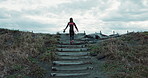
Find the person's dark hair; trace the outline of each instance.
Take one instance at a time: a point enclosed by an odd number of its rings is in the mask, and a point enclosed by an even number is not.
[[[70,22],[73,22],[73,18],[70,18]]]

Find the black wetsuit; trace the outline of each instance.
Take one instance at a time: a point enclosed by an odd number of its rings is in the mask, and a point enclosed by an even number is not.
[[[74,40],[74,25],[78,32],[78,29],[75,23],[73,22],[69,22],[66,27],[66,29],[69,25],[70,27],[69,32],[70,36],[70,40]]]

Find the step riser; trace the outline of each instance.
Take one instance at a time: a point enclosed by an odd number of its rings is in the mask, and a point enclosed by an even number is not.
[[[52,65],[63,66],[67,66],[78,65],[83,65],[87,63],[83,63],[75,64],[60,64],[56,63]]]
[[[81,64],[54,64],[52,65],[61,66],[74,66],[75,65],[75,66],[79,65],[83,65],[87,63],[79,63]]]
[[[66,41],[60,41],[57,43],[69,43],[71,41],[68,40]],[[81,42],[85,43],[82,41],[80,41],[74,40],[73,44],[74,43],[83,43]]]
[[[86,43],[84,42],[75,42],[71,44],[70,42],[59,42],[59,44],[64,45],[81,45]]]
[[[78,50],[81,49],[79,50],[84,49],[84,50],[88,48],[56,48],[59,49],[64,49],[62,50],[67,49],[65,50],[69,49],[72,50],[76,50],[74,49]]]
[[[89,60],[90,58],[77,59],[69,59],[57,58],[58,59],[54,61],[70,61],[71,60],[72,61],[77,60],[81,61],[82,60]]]
[[[90,59],[90,57],[86,57],[74,58],[70,58],[62,57],[64,58],[58,57],[58,60],[79,60]]]
[[[56,52],[56,55],[61,56],[86,56],[90,54],[90,52]]]
[[[67,72],[71,72],[75,73],[80,72],[84,72],[85,69],[85,72],[93,69],[93,67],[83,67],[79,68],[81,67],[77,68],[76,67],[74,68],[62,68],[52,67],[52,70],[56,72],[64,72],[62,71]]]
[[[87,64],[91,64],[91,62],[87,61],[89,62],[74,62],[68,63],[64,62],[66,63],[62,62],[64,63],[60,62],[62,63],[58,62],[60,63],[54,62],[53,61],[53,65],[65,66],[74,65],[82,65]]]
[[[78,72],[82,71],[86,70],[85,71],[89,69],[86,68],[84,69],[74,69],[76,70],[72,69],[71,70],[61,69],[56,69],[56,71],[60,72],[64,72],[62,71],[67,72],[72,72],[73,71],[77,72],[80,71]],[[54,70],[53,69],[53,71],[54,71]]]
[[[89,54],[77,55],[60,55],[56,54],[59,56],[63,56],[67,57],[65,56],[70,57],[79,57],[84,56],[88,56]]]
[[[88,51],[88,49],[64,49],[60,48],[62,49],[57,49],[57,51],[64,52],[77,52],[84,51]]]
[[[74,42],[82,42],[86,40],[86,38],[78,38],[80,39],[75,39]],[[60,39],[58,40],[59,44],[61,42],[70,42],[70,39],[64,40],[66,39],[62,40],[64,39]]]
[[[56,47],[63,48],[85,48],[87,46],[85,45],[59,45]]]
[[[78,73],[79,71],[79,73],[83,72],[87,72],[90,71],[90,70],[86,68],[87,69],[72,69],[68,70],[64,69],[57,69],[51,70],[55,73],[59,73],[62,72],[67,73],[71,72],[72,73]]]
[[[80,76],[84,76],[90,74],[88,73],[74,73],[70,74],[64,73],[62,74],[58,73],[60,74],[56,73],[51,73],[51,76],[54,77],[69,77]]]
[[[71,52],[84,52],[89,50],[58,50],[56,51],[63,52],[68,52],[66,53]]]

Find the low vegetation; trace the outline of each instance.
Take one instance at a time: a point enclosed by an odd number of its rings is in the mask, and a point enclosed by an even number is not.
[[[45,73],[47,71],[38,64],[40,62],[50,62],[53,58],[55,47],[56,49],[55,45],[57,42],[57,38],[59,37],[55,35],[45,34],[37,34],[30,32],[22,32],[18,30],[14,30],[0,29],[0,78],[43,78]]]
[[[109,77],[114,78],[147,78],[148,76],[148,32],[138,32],[136,33],[130,33],[117,38],[111,38],[107,40],[105,40],[97,44],[92,45],[90,46],[92,51],[93,52],[98,54],[98,57],[100,57],[100,55],[107,56],[105,57],[106,63],[102,66],[104,69],[103,71],[109,75]]]

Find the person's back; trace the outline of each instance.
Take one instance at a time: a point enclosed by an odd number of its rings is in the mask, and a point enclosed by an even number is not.
[[[73,21],[73,18],[70,18],[70,23],[69,21],[65,29],[64,28],[64,33],[65,31],[69,25],[70,27],[69,31],[70,37],[70,41],[74,40],[74,25],[76,29],[78,32],[78,29],[76,25]]]
[[[73,22],[69,22],[70,30],[70,31],[74,31],[74,26],[72,26],[76,24]]]

